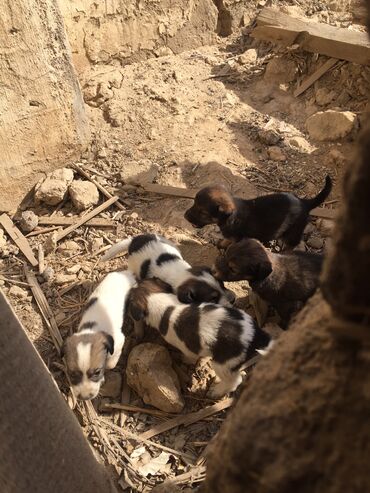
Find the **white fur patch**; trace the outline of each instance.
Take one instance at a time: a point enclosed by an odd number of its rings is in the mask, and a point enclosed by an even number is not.
[[[91,348],[92,344],[90,343],[79,342],[77,345],[76,349],[77,353],[77,360],[78,366],[81,372],[85,374],[88,370],[90,366],[91,350]]]

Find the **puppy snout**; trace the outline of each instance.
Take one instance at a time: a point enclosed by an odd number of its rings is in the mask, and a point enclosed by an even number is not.
[[[87,394],[83,394],[79,393],[77,396],[77,399],[86,401],[89,400],[93,399],[95,397],[95,393],[91,392]]]

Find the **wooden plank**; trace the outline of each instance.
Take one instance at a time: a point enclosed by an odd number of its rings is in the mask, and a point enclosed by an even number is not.
[[[315,208],[310,211],[310,215],[312,216],[334,220],[337,217],[338,209],[331,209],[323,208],[319,207],[321,208]]]
[[[94,179],[79,166],[75,163],[74,167],[78,173],[87,179],[95,185],[105,197],[110,198],[114,196],[109,192],[98,182]],[[118,200],[115,205],[121,210],[125,211],[126,209]]]
[[[24,256],[25,256],[32,266],[36,267],[38,265],[38,261],[34,255],[32,250],[27,239],[15,225],[8,215],[4,213],[0,217],[0,223],[14,242],[22,252]]]
[[[293,93],[295,97],[297,97],[307,90],[307,89],[319,79],[339,61],[335,58],[329,58],[326,62],[319,67],[315,72],[305,79],[299,87]]]
[[[310,22],[292,17],[272,8],[264,8],[257,18],[257,26],[251,33],[252,37],[288,46],[293,45],[305,33],[304,39],[299,40],[300,47],[309,52],[318,53],[331,57],[365,65],[370,65],[370,42],[366,33],[352,30],[345,28],[338,28],[326,24]]]
[[[114,203],[118,201],[119,197],[115,196],[106,201],[102,204],[81,218],[74,224],[65,229],[64,229],[57,234],[56,241],[59,241],[66,236],[84,224],[89,220],[109,207]]]
[[[39,219],[39,225],[63,226],[67,226],[72,225],[76,222],[76,217],[62,217],[41,216]],[[85,226],[100,227],[114,227],[117,225],[113,221],[108,219],[102,218],[95,218],[87,221]]]
[[[157,435],[181,425],[187,426],[191,424],[206,418],[214,414],[226,409],[230,407],[235,400],[232,398],[227,399],[193,413],[177,416],[172,419],[156,425],[154,427],[140,435],[140,438],[146,440],[151,438]]]

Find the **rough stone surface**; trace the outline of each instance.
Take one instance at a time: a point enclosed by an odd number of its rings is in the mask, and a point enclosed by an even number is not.
[[[295,79],[297,71],[297,65],[291,60],[287,60],[283,58],[279,57],[275,57],[268,62],[265,73],[264,78],[266,81],[271,82],[278,84],[291,82]]]
[[[36,203],[44,202],[49,205],[56,205],[63,201],[67,193],[69,185],[72,183],[74,174],[72,170],[68,168],[62,168],[48,174],[45,179],[41,180],[35,187],[35,199]]]
[[[316,224],[319,230],[322,234],[324,236],[331,236],[332,233],[335,225],[334,221],[327,219],[319,219]]]
[[[318,112],[308,118],[306,122],[306,127],[311,138],[321,141],[330,141],[339,139],[345,137],[353,130],[357,116],[353,113],[348,111],[326,110],[328,111]]]
[[[92,183],[88,181],[74,180],[69,187],[69,193],[73,204],[75,208],[79,211],[85,210],[91,206],[95,206],[99,200],[99,192],[96,186]]]
[[[324,87],[318,89],[315,94],[315,98],[316,102],[319,106],[324,106],[332,102],[336,95],[336,91],[330,91],[326,88]]]
[[[14,285],[9,289],[8,294],[13,297],[19,299],[26,299],[28,296],[28,292],[24,289],[18,286]]]
[[[258,58],[257,51],[254,49],[252,48],[247,50],[241,55],[240,55],[238,59],[239,63],[243,64],[254,64],[257,60],[257,56]]]
[[[58,246],[58,251],[62,256],[69,257],[75,254],[80,248],[79,244],[76,242],[72,240],[68,240]]]
[[[60,285],[72,282],[76,280],[76,275],[72,274],[67,274],[59,273],[55,275],[55,280],[56,284]]]
[[[110,371],[105,374],[105,380],[104,384],[101,388],[100,393],[103,397],[107,397],[116,398],[120,397],[121,393],[122,382],[122,378],[121,374],[115,371]]]
[[[279,133],[274,130],[271,130],[263,129],[258,132],[258,137],[261,142],[265,144],[274,146],[275,145],[281,140],[281,135],[280,137]]]
[[[307,241],[307,245],[312,248],[316,249],[320,249],[323,247],[324,243],[323,239],[315,236],[310,236],[310,237]]]
[[[184,406],[184,401],[180,392],[180,386],[177,375],[172,368],[172,361],[167,349],[160,345],[149,343],[143,343],[135,347],[131,352],[128,359],[126,372],[128,384],[136,391],[146,404],[152,405],[163,411],[177,413],[181,412]]]
[[[22,212],[20,223],[20,227],[22,231],[27,233],[32,231],[37,227],[38,223],[39,220],[37,215],[32,211],[26,211]]]
[[[288,141],[289,145],[301,152],[310,154],[313,150],[313,148],[304,137],[298,136],[292,136]]]
[[[271,146],[267,151],[269,158],[274,161],[278,161],[282,162],[287,160],[286,156],[283,152],[280,147],[276,146]]]
[[[141,184],[152,183],[156,179],[159,170],[159,166],[151,161],[147,159],[143,159],[139,161],[133,161],[125,163],[125,165],[120,174],[122,181],[127,184]]]

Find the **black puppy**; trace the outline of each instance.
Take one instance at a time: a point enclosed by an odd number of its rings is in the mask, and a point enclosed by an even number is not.
[[[274,307],[282,319],[282,327],[286,327],[293,313],[300,309],[308,298],[312,296],[319,284],[319,278],[321,271],[323,259],[323,255],[295,251],[284,254],[278,254],[268,251],[259,241],[252,239],[245,239],[228,247],[225,254],[217,257],[213,271],[215,277],[224,281],[233,281],[248,280],[251,287],[259,296]]]
[[[224,238],[233,241],[239,241],[245,238],[255,238],[265,243],[275,239],[282,239],[286,247],[293,248],[299,244],[309,217],[309,212],[314,208],[319,206],[328,196],[332,187],[331,177],[327,176],[325,186],[317,196],[311,199],[302,199],[290,193],[277,193],[259,197],[249,200],[234,197],[221,185],[206,187],[199,191],[195,197],[193,206],[185,212],[184,217],[195,227],[200,228],[208,224],[217,223]]]

